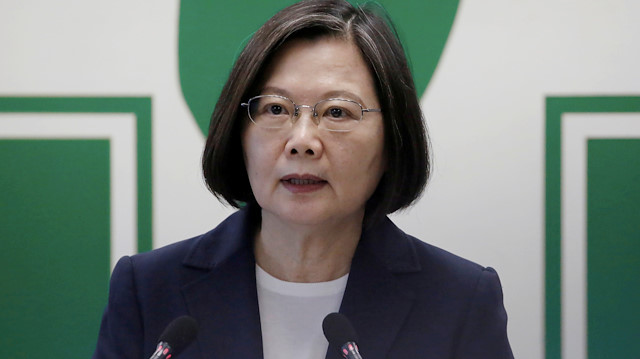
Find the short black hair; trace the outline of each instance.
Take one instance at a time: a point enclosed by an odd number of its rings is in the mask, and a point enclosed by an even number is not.
[[[359,48],[376,84],[376,92],[383,112],[385,144],[387,167],[376,189],[366,205],[364,222],[374,222],[386,215],[409,206],[421,196],[428,180],[431,168],[429,139],[410,69],[403,48],[393,24],[385,11],[378,4],[370,3],[357,7],[344,0],[307,0],[292,5],[278,12],[255,33],[237,59],[214,109],[202,160],[203,173],[207,186],[216,197],[232,206],[240,208],[243,204],[258,206],[250,185],[244,161],[241,140],[246,115],[239,105],[253,95],[261,79],[261,75],[276,51],[286,42],[298,38],[314,38],[320,36],[335,36],[351,41]]]

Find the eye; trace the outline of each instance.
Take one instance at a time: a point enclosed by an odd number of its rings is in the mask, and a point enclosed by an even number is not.
[[[344,116],[344,114],[345,110],[341,108],[335,107],[328,109],[328,111],[330,116],[334,118],[339,118]]]
[[[325,109],[322,113],[322,117],[333,122],[339,122],[351,120],[358,120],[358,116],[359,112],[354,109],[349,108],[350,103],[346,102],[344,106],[340,105],[333,105]],[[356,109],[359,110],[359,107]]]
[[[335,121],[339,121],[353,119],[353,115],[351,111],[345,106],[334,106],[329,107],[323,111],[323,117],[330,120]]]
[[[252,122],[253,122],[260,127],[267,128],[281,128],[291,118],[291,114],[294,109],[294,106],[292,102],[286,98],[273,95],[265,95],[252,98],[249,103],[249,116]]]
[[[261,99],[261,102],[256,106],[256,110],[252,114],[258,116],[288,116],[291,110],[288,108],[292,107],[280,99]]]
[[[344,122],[357,121],[360,119],[361,107],[358,103],[343,99],[329,99],[320,102],[316,105],[318,112],[325,121],[329,121],[334,123],[339,122]]]
[[[281,105],[275,104],[269,105],[267,111],[269,114],[278,115],[283,113],[284,109]]]

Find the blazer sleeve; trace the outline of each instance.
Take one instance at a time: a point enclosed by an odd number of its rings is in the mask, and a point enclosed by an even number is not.
[[[454,358],[477,358],[514,359],[507,336],[507,315],[503,303],[503,295],[499,277],[493,268],[485,268],[480,276],[476,286],[474,297],[468,312]]]
[[[133,273],[133,265],[130,257],[126,256],[119,260],[111,276],[108,303],[103,315],[96,348],[92,358],[97,359],[143,359],[143,340],[142,323],[137,295],[135,279]]]

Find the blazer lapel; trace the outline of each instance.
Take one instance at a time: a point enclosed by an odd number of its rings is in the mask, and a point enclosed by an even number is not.
[[[199,331],[197,341],[203,358],[240,358],[255,359],[262,358],[262,341],[255,275],[255,261],[252,250],[250,225],[247,221],[245,211],[241,211],[230,218],[231,222],[222,224],[203,238],[202,243],[196,246],[185,260],[185,265],[203,269],[201,276],[183,286],[182,291],[189,313],[198,321]]]
[[[415,298],[413,290],[404,286],[395,276],[400,273],[412,272],[420,270],[412,244],[406,239],[406,235],[387,219],[380,225],[364,234],[353,259],[348,281],[340,310],[352,323],[357,334],[360,352],[365,359],[381,359],[386,357],[411,308]],[[326,359],[337,359],[341,357],[337,349],[330,347]]]
[[[198,274],[189,275],[182,291],[189,313],[197,320],[200,328],[196,342],[204,358],[226,358],[233,357],[247,359],[262,358],[262,340],[255,277],[255,260],[252,249],[252,221],[248,219],[248,211],[242,210],[233,215],[213,231],[203,236],[183,262]],[[353,259],[347,285],[340,309],[351,321],[359,337],[358,343],[363,357],[370,359],[381,359],[386,357],[413,304],[415,294],[395,276],[420,270],[413,246],[404,233],[386,218],[382,223],[363,234]],[[326,355],[326,359],[341,359],[338,349],[330,347]]]
[[[212,271],[201,280],[186,286],[183,290],[184,297],[189,311],[199,323],[199,342],[204,358],[262,358],[262,342],[255,279],[255,266],[245,252],[231,258],[229,263]]]

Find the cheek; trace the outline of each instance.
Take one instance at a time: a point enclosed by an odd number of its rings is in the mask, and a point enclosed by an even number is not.
[[[340,164],[339,166],[343,169],[342,174],[351,178],[352,183],[357,186],[362,186],[366,181],[367,187],[373,186],[375,187],[385,168],[385,157],[382,142],[378,142],[377,138],[359,143],[353,142],[343,148],[339,156],[336,156],[336,160]],[[360,178],[359,182],[352,180]]]
[[[381,177],[386,170],[387,166],[386,156],[386,152],[384,148],[384,138],[381,130],[369,144],[364,155],[367,156],[366,169],[368,177],[371,179],[372,190],[374,190],[377,186]]]
[[[254,135],[253,137],[251,131],[246,130],[242,137],[242,143],[243,155],[247,173],[251,182],[255,176],[258,164],[259,164],[263,161],[259,157],[260,152],[258,150],[259,146]]]
[[[245,133],[242,138],[242,143],[243,155],[248,175],[253,186],[253,181],[264,177],[273,168],[279,154],[277,145],[273,139],[270,141],[263,136],[258,136],[249,129]]]
[[[386,166],[386,157],[384,147],[384,136],[381,128],[377,128],[360,147],[362,150],[360,156],[363,162],[367,165],[369,170],[376,171],[383,170]],[[371,173],[371,175],[375,175],[377,173]]]

